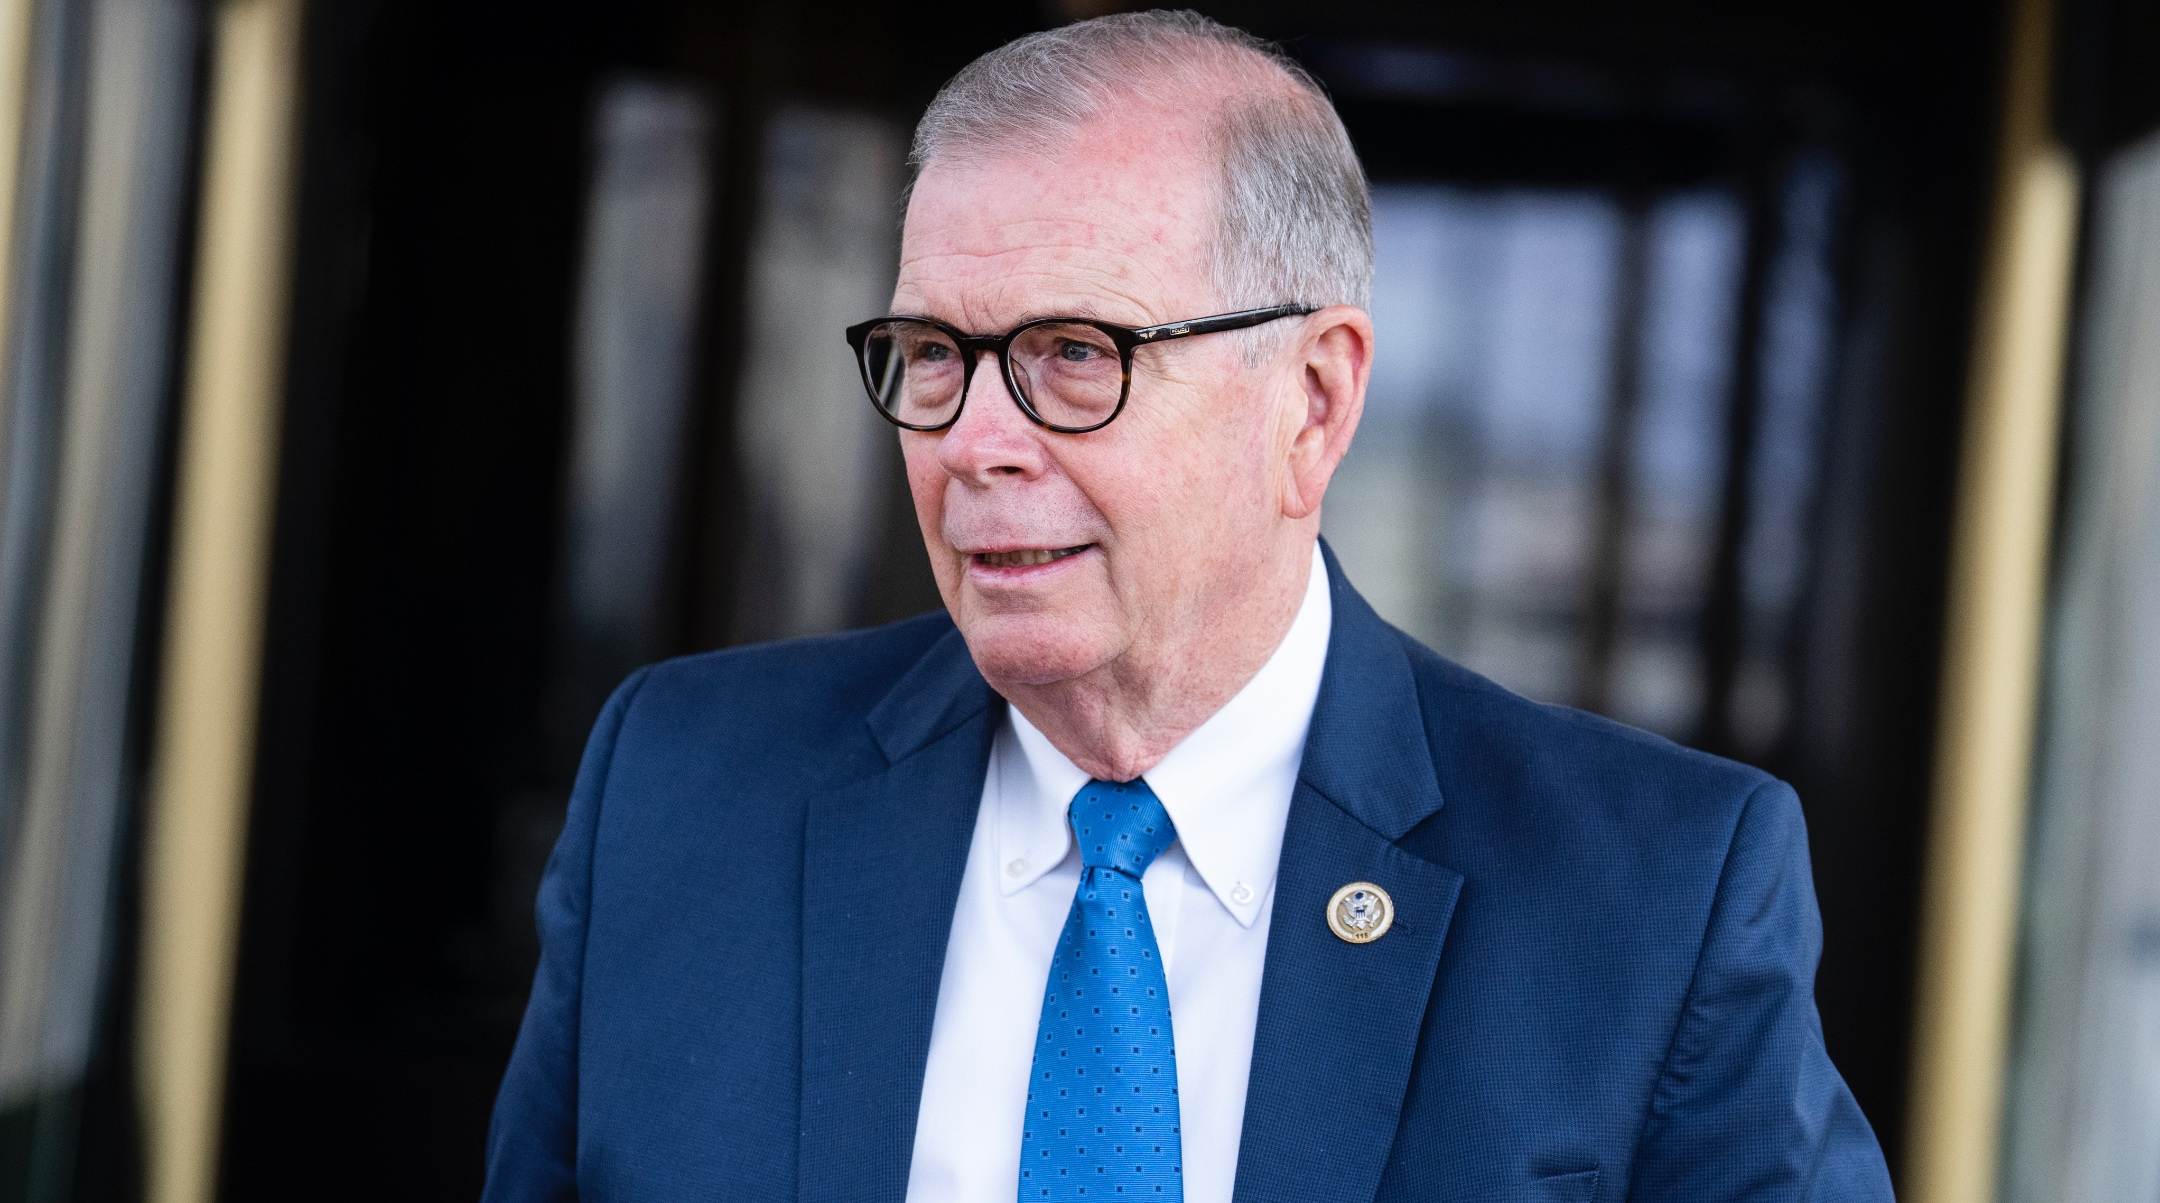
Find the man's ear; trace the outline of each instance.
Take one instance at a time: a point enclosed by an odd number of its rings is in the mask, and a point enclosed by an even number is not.
[[[1325,308],[1305,318],[1296,365],[1304,404],[1302,424],[1294,433],[1288,453],[1283,508],[1285,516],[1296,521],[1317,512],[1333,472],[1348,449],[1362,414],[1375,340],[1370,316],[1363,310],[1346,304]]]

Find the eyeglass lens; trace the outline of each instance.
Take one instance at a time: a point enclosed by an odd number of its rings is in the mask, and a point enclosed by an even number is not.
[[[1108,421],[1116,412],[1125,386],[1122,360],[1116,343],[1102,331],[1082,323],[1049,323],[1027,328],[1015,338],[1008,352],[1013,382],[1026,402],[1044,422],[1061,427],[1092,427]],[[961,403],[965,379],[963,353],[947,332],[927,323],[903,319],[881,323],[870,331],[863,344],[864,373],[875,401],[896,421],[910,427],[937,427],[952,419]]]

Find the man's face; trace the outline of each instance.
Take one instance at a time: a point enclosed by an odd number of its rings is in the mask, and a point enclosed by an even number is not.
[[[1019,411],[992,357],[979,360],[961,417],[944,432],[901,434],[913,499],[944,601],[992,684],[1046,685],[1100,670],[1174,677],[1207,652],[1210,616],[1238,613],[1234,596],[1253,581],[1283,523],[1284,454],[1304,410],[1296,372],[1244,363],[1245,336],[1219,333],[1139,349],[1126,409],[1109,427],[1079,436],[1046,432]],[[907,215],[893,312],[937,317],[973,334],[1002,333],[1029,319],[1051,315],[1091,317],[1136,327],[1212,314],[1225,308],[1208,266],[1217,202],[1206,147],[1192,131],[1164,130],[1160,114],[1106,118],[1075,135],[1058,157],[1017,155],[929,166],[918,180]]]

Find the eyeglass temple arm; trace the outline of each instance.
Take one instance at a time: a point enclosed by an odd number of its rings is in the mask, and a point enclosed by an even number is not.
[[[1287,305],[1242,311],[1143,328],[1132,331],[1136,342],[1143,343],[1251,327],[1286,317],[1307,315],[1317,311],[1317,307],[1304,305]]]

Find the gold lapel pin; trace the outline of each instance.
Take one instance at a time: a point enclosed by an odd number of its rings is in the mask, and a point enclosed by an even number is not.
[[[1340,939],[1353,944],[1366,944],[1378,939],[1390,929],[1395,915],[1394,905],[1390,896],[1378,886],[1369,882],[1353,882],[1344,886],[1334,894],[1327,906],[1326,916],[1329,927]]]

